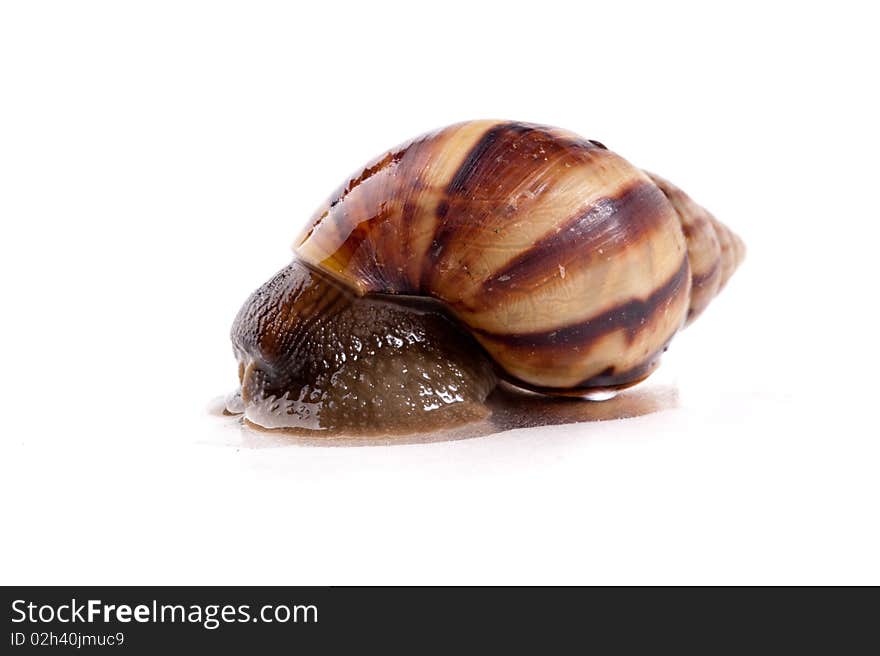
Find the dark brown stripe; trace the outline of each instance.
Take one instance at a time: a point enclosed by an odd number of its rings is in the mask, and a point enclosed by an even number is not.
[[[496,221],[514,193],[522,190],[523,183],[545,167],[556,165],[560,157],[568,156],[572,162],[584,161],[590,151],[597,151],[599,147],[585,140],[575,140],[561,137],[544,126],[511,122],[493,126],[474,144],[449,182],[445,191],[445,198],[437,207],[437,227],[425,261],[422,280],[424,290],[430,288],[430,280],[438,269],[437,264],[446,254],[453,243],[467,243],[468,236],[485,230],[486,223]],[[528,202],[521,199],[516,211],[520,215],[528,211],[528,205],[540,202],[539,197],[547,189],[537,189]]]
[[[630,185],[620,190],[617,196],[602,198],[581,214],[563,224],[561,230],[539,241],[486,279],[479,294],[467,306],[469,310],[493,305],[498,297],[527,292],[546,283],[549,279],[558,277],[560,265],[574,273],[597,257],[607,258],[615,252],[641,240],[660,223],[669,212],[669,203],[660,190],[650,181],[639,179]]]
[[[569,396],[580,396],[591,390],[620,390],[634,386],[649,376],[658,367],[660,358],[667,349],[670,339],[662,348],[649,356],[641,363],[629,369],[617,373],[613,367],[609,367],[598,374],[573,385],[562,388],[536,385],[529,383],[509,374],[505,371],[499,369],[498,376],[521,388],[545,394]]]
[[[612,309],[578,323],[547,331],[512,334],[502,334],[476,329],[475,332],[493,341],[513,347],[556,349],[562,347],[586,345],[618,330],[624,330],[631,342],[643,327],[647,326],[658,308],[671,298],[675,297],[682,289],[687,287],[689,272],[688,259],[684,257],[678,270],[661,286],[644,299],[632,299],[621,304]]]
[[[649,357],[642,363],[625,371],[616,373],[614,368],[610,367],[599,374],[579,383],[574,387],[582,389],[622,389],[633,386],[646,378],[658,365],[659,355]]]
[[[698,274],[692,274],[692,289],[698,289],[710,282],[720,274],[720,258],[705,272]]]
[[[489,152],[500,142],[506,143],[531,129],[514,123],[502,123],[488,129],[483,135],[471,148],[447,186],[445,199],[438,204],[436,214],[438,220],[433,239],[426,255],[422,273],[422,288],[428,288],[437,264],[449,242],[456,236],[456,225],[449,225],[446,220],[450,211],[449,198],[464,195],[473,190],[485,176],[481,163]]]
[[[402,146],[387,154],[349,182],[331,203],[329,213],[339,239],[339,246],[332,256],[336,263],[336,268],[342,267],[350,277],[359,281],[367,291],[391,293],[406,293],[414,290],[406,272],[410,253],[411,233],[416,222],[419,194],[423,193],[425,185],[420,176],[435,151],[436,145],[432,134]],[[360,186],[372,178],[377,179],[375,184]]]
[[[355,224],[348,236],[333,256],[338,262],[345,263],[346,270],[362,283],[368,291],[373,290],[392,291],[394,285],[387,278],[385,271],[386,266],[393,266],[395,262],[386,262],[386,258],[380,257],[378,251],[386,241],[381,233],[389,228],[396,231],[396,226],[390,222],[391,212],[388,206],[379,204],[376,215],[361,218],[360,222],[347,219],[349,213],[344,210],[337,215],[343,224]]]
[[[503,123],[488,129],[481,139],[475,143],[447,186],[447,196],[466,194],[482,183],[485,183],[483,168],[485,156],[500,143],[505,149],[517,138],[534,130],[531,126],[515,123]]]

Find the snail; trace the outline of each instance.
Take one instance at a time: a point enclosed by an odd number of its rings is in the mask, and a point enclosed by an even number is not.
[[[703,311],[744,258],[744,242],[671,183],[635,167],[600,143],[559,128],[509,121],[469,121],[418,136],[375,159],[333,193],[294,243],[295,259],[248,298],[233,324],[232,339],[242,387],[227,406],[260,426],[357,433],[426,430],[485,417],[484,401],[499,380],[536,393],[597,399],[641,382],[654,370],[673,336]]]

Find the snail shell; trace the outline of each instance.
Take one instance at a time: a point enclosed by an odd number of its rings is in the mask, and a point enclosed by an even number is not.
[[[466,339],[431,333],[429,341],[442,351],[441,341],[464,339],[489,355],[497,375],[516,385],[541,392],[567,395],[629,387],[649,375],[674,334],[702,311],[724,285],[744,255],[743,242],[671,183],[637,168],[599,143],[558,128],[516,122],[476,121],[454,125],[413,139],[370,163],[327,199],[294,244],[297,261],[350,295],[349,308],[361,299],[421,297],[438,301],[437,314],[466,333]],[[279,322],[257,326],[240,313],[232,334],[240,362],[256,371],[274,369],[293,353],[273,351],[268,359],[262,345],[267,334],[283,331]],[[270,301],[258,291],[241,312],[267,315],[267,305],[290,305],[284,316],[306,316],[296,307],[298,292]]]

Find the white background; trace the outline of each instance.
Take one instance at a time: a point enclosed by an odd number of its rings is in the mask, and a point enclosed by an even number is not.
[[[384,3],[6,2],[0,10],[0,218],[2,226],[3,343],[0,580],[4,583],[134,584],[547,583],[880,583],[877,379],[878,140],[877,21],[864,3],[786,4],[553,3]],[[675,340],[657,377],[632,394],[678,398],[661,412],[629,419],[520,430],[465,441],[388,446],[255,448],[235,422],[209,414],[207,407],[237,382],[227,331],[245,296],[290,259],[289,244],[313,209],[359,165],[409,136],[453,122],[483,116],[557,124],[605,143],[632,161],[672,179],[744,237],[749,259],[705,315]]]

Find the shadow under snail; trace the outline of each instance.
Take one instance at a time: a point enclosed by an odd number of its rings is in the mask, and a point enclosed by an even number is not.
[[[260,426],[348,433],[395,433],[430,430],[485,417],[485,400],[499,380],[543,394],[599,398],[642,381],[653,371],[675,332],[699,315],[723,287],[745,254],[743,242],[673,184],[635,167],[600,143],[557,128],[519,122],[473,121],[453,125],[408,141],[373,161],[330,196],[294,243],[295,259],[249,297],[235,320],[231,334],[242,388],[226,405]]]

